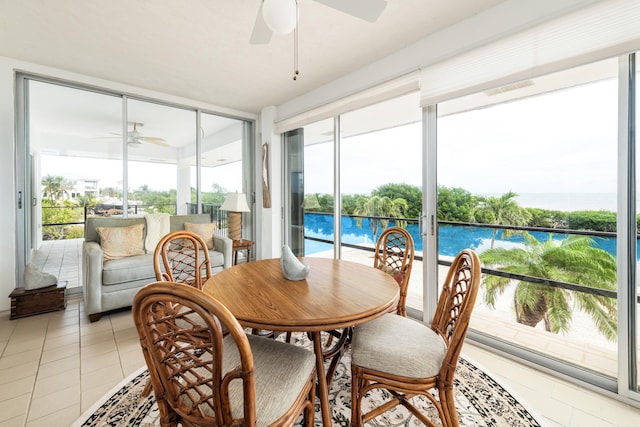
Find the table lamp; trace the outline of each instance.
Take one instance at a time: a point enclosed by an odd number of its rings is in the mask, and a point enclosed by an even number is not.
[[[250,212],[247,202],[245,193],[229,192],[226,197],[224,202],[220,208],[222,210],[228,211],[228,237],[233,240],[241,240],[241,220],[242,212]]]

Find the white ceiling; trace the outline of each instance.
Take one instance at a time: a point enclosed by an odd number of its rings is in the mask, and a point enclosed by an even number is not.
[[[19,0],[0,0],[0,55],[39,64],[248,112],[256,113],[266,106],[277,105],[308,92],[405,47],[431,34],[472,16],[504,0],[391,0],[376,23],[368,23],[311,0],[299,0],[299,79],[293,80],[293,34],[282,36],[274,35],[268,45],[251,45],[249,41],[260,0]]]

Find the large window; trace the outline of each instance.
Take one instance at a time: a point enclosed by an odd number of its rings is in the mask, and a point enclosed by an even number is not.
[[[295,133],[304,136],[304,231],[306,256],[339,256],[343,259],[372,264],[371,250],[381,229],[392,224],[405,225],[412,232],[418,251],[412,274],[407,303],[410,315],[429,318],[451,259],[465,247],[478,251],[483,265],[483,278],[468,338],[619,394],[637,400],[640,380],[638,253],[637,209],[640,179],[636,171],[640,156],[637,146],[634,73],[625,73],[625,56],[597,62],[453,99],[419,110],[413,96],[400,97],[305,126]],[[418,228],[421,205],[428,213]],[[399,204],[372,203],[384,197]]]
[[[22,88],[20,101],[26,106],[20,117],[26,130],[20,150],[25,152],[24,180],[29,183],[24,199],[33,207],[24,217],[24,242],[19,242],[18,272],[41,249],[48,254],[52,245],[64,246],[62,260],[43,266],[71,288],[80,286],[80,245],[83,235],[83,225],[87,215],[124,216],[163,212],[173,214],[210,213],[213,220],[218,220],[223,235],[226,227],[225,214],[217,210],[228,191],[243,191],[252,194],[251,153],[253,125],[250,121],[221,116],[182,106],[167,105],[156,101],[135,98],[121,94],[80,87],[66,82],[49,81],[20,75],[17,85]],[[243,215],[243,232],[245,237],[251,238],[252,215]]]
[[[340,118],[340,189],[342,196],[342,258],[372,265],[372,252],[362,251],[362,247],[372,249],[384,228],[396,225],[406,228],[413,236],[417,258],[412,268],[406,306],[422,311],[422,244],[418,223],[422,207],[422,152],[421,113],[417,92],[343,114]]]
[[[187,214],[189,210],[191,188],[195,188],[196,184],[190,177],[190,166],[196,162],[196,134],[194,125],[196,117],[196,111],[178,108],[137,100],[128,100],[127,112],[128,118],[128,139],[127,143],[128,171],[128,198],[129,212],[163,212],[173,214]],[[165,123],[172,123],[171,127],[164,126]]]
[[[422,155],[421,114],[417,93],[412,93],[340,115],[339,120],[331,118],[305,126],[302,130],[304,137],[304,220],[305,256],[322,256],[333,257],[336,253],[334,245],[339,244],[339,257],[372,266],[374,245],[383,229],[395,225],[406,227],[413,235],[418,255],[412,271],[407,306],[422,310],[422,243],[417,226],[422,204]],[[335,180],[340,188],[340,207],[336,209]],[[335,218],[336,210],[340,213],[339,223]],[[331,166],[338,164],[339,170]],[[334,129],[339,122],[338,132]]]
[[[333,257],[335,236],[334,229],[334,152],[335,148],[334,139],[334,118],[330,118],[303,127],[304,147],[303,152],[304,192],[304,256],[312,256]]]
[[[535,352],[612,377],[617,377],[616,243],[617,141],[617,60],[613,59],[528,81],[501,90],[489,91],[438,105],[438,183],[439,203],[456,208],[439,211],[439,220],[448,220],[439,227],[439,258],[448,259],[466,246],[478,251],[484,267],[515,274],[509,277],[485,274],[471,325],[473,329]]]

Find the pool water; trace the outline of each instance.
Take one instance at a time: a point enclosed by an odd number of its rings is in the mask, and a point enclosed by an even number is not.
[[[445,256],[454,256],[465,248],[470,248],[480,253],[490,248],[493,230],[488,228],[481,228],[466,226],[442,225],[438,227],[438,244],[439,254]],[[378,229],[375,237],[370,227],[370,219],[362,219],[360,227],[355,218],[342,216],[341,220],[342,234],[342,242],[357,245],[374,245],[382,229]],[[334,241],[333,215],[328,214],[304,213],[304,227],[305,237],[311,237]],[[494,246],[508,248],[523,245],[524,239],[521,235],[505,237],[500,229],[497,234]],[[616,252],[616,238],[593,237],[594,246],[605,250],[615,256]],[[305,239],[305,254],[308,255],[332,249],[334,245]],[[416,251],[422,253],[423,247],[417,224],[408,224],[406,228],[413,237]],[[549,238],[549,232],[530,232],[538,241],[543,241]],[[559,234],[553,234],[553,241],[559,241],[566,239],[567,235]],[[394,221],[390,221],[389,226],[395,225]]]

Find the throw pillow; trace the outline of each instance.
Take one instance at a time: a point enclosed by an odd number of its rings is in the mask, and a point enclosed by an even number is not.
[[[105,261],[108,260],[117,259],[137,255],[145,254],[143,236],[144,224],[134,224],[134,225],[123,227],[96,227],[96,231],[100,239],[100,245],[103,251],[103,257]]]
[[[386,265],[380,265],[379,269],[393,277],[400,286],[403,282],[405,277],[404,273],[399,270]]]
[[[216,223],[194,223],[184,222],[185,230],[196,234],[203,239],[207,246],[208,250],[215,250],[214,242],[213,237],[216,227]]]

